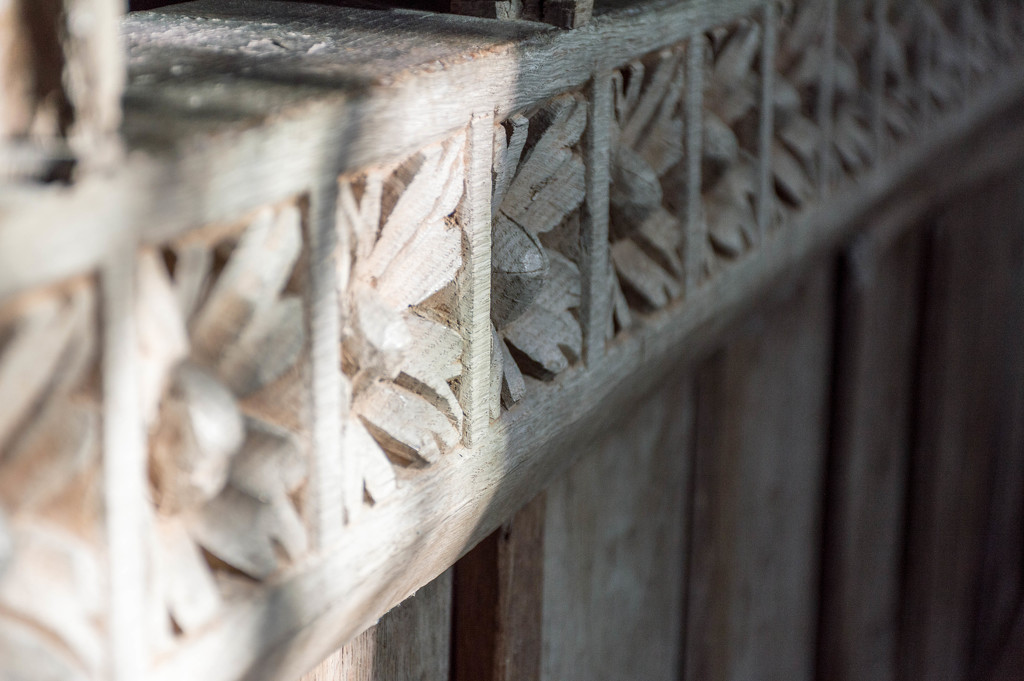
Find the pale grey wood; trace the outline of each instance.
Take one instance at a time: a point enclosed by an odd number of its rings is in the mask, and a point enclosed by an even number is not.
[[[832,330],[832,270],[820,267],[797,286],[790,296],[778,301],[730,337],[729,343],[700,370],[690,553],[692,557],[687,603],[686,680],[779,679],[802,681],[814,680],[823,481],[827,442]]]
[[[337,533],[351,505],[363,503],[362,495],[357,499],[346,499],[345,490],[350,489],[351,482],[346,480],[342,458],[348,454],[343,451],[342,388],[338,283],[334,259],[338,249],[338,235],[336,229],[337,181],[331,181],[311,193],[304,232],[308,245],[309,260],[305,296],[305,322],[309,328],[311,368],[310,385],[311,392],[313,460],[311,476],[313,493],[311,499],[313,508],[311,513],[313,549],[333,545],[338,539]]]
[[[0,235],[0,295],[93,268],[119,230],[142,230],[144,242],[158,242],[198,225],[231,220],[265,203],[285,200],[345,170],[355,171],[385,160],[397,160],[460,129],[474,112],[494,108],[501,117],[584,83],[596,69],[605,70],[723,22],[750,8],[749,2],[653,2],[639,13],[618,8],[597,16],[585,31],[542,31],[511,22],[484,23],[467,17],[441,17],[458,39],[437,41],[438,18],[407,12],[373,12],[298,3],[255,2],[239,6],[238,2],[219,3],[222,27],[247,25],[240,15],[304,32],[311,46],[360,40],[360,50],[322,49],[299,60],[287,60],[288,52],[260,56],[266,79],[255,88],[232,77],[222,81],[201,51],[144,39],[154,33],[194,35],[197,41],[217,39],[235,60],[245,62],[243,49],[254,36],[242,30],[225,45],[223,36],[203,34],[195,22],[154,13],[134,13],[125,24],[134,55],[125,129],[135,153],[109,177],[98,177],[69,191],[59,188],[41,189],[0,197],[5,228]],[[1004,80],[993,80],[991,93],[1015,86],[1022,77],[1010,68]],[[199,117],[166,115],[194,104],[209,115]],[[384,37],[402,35],[408,49],[395,49]],[[978,95],[962,120],[984,105],[987,95]],[[513,88],[465,86],[476,82],[516,84]],[[418,110],[415,126],[406,112],[411,104]],[[928,141],[941,144],[942,125]],[[179,6],[198,15],[203,5]],[[204,74],[220,83],[217,89],[197,74]],[[444,69],[425,69],[431,63],[447,64]],[[479,55],[474,60],[459,59],[465,53]],[[552,56],[573,54],[569,62]]]
[[[912,434],[913,395],[918,343],[922,253],[920,234],[909,233],[892,244],[878,244],[869,235],[856,241],[845,257],[840,283],[832,439],[826,500],[826,519],[819,669],[824,678],[840,681],[895,681],[898,677],[897,662],[907,477]]]
[[[300,673],[374,622],[377,616],[441,572],[507,518],[525,498],[532,496],[575,459],[590,433],[643,395],[674,363],[683,364],[708,349],[738,317],[756,305],[755,293],[796,274],[817,256],[832,249],[855,229],[866,226],[885,239],[904,230],[941,197],[1008,167],[1024,153],[1024,134],[1017,129],[1024,112],[1006,92],[987,101],[979,100],[973,117],[952,120],[927,143],[895,157],[892,164],[868,172],[854,189],[837,192],[827,209],[813,209],[792,223],[780,237],[766,241],[762,257],[742,259],[682,304],[674,304],[608,348],[604,361],[583,369],[571,368],[556,379],[552,390],[532,390],[517,408],[492,425],[487,438],[475,448],[476,456],[461,456],[458,450],[421,475],[406,481],[403,493],[379,505],[358,524],[346,530],[345,545],[325,552],[282,581],[230,608],[203,636],[185,642],[175,654],[164,659],[152,676],[160,681],[201,676],[206,679],[269,679],[268,668]],[[956,170],[923,183],[909,182],[937,165]]]
[[[448,679],[451,620],[451,571],[447,571],[382,617],[379,622],[302,677],[301,681],[425,681]]]
[[[460,213],[464,233],[463,271],[460,276],[459,323],[464,342],[462,383],[460,391],[460,400],[466,413],[464,432],[466,444],[472,446],[484,437],[490,422],[490,413],[492,337],[490,313],[491,269],[491,209],[494,120],[492,113],[472,116],[468,134],[466,191]]]
[[[51,174],[50,164],[76,160],[86,169],[107,166],[117,158],[116,130],[121,118],[120,98],[125,79],[125,60],[119,33],[119,23],[125,4],[118,0],[61,0],[43,3],[30,0],[11,0],[0,7],[0,145],[0,181]]]
[[[607,275],[609,264],[609,166],[610,160],[609,133],[613,112],[611,73],[603,73],[595,76],[588,89],[590,114],[584,140],[584,162],[586,170],[586,195],[582,210],[580,229],[580,275],[582,283],[582,292],[580,304],[580,324],[582,329],[584,359],[588,364],[597,361],[603,353],[612,310]]]
[[[143,421],[138,398],[135,306],[137,242],[127,233],[113,252],[108,255],[100,276],[103,327],[102,336],[103,432],[103,490],[108,558],[109,592],[108,636],[110,643],[110,676],[113,681],[126,681],[142,678],[150,665],[147,635],[147,596],[146,533],[151,512],[148,497],[147,451]]]
[[[685,498],[688,483],[693,421],[692,380],[674,375],[668,384],[638,405],[631,415],[586,449],[584,457],[548,489],[544,549],[543,651],[541,677],[545,681],[576,679],[607,681],[632,678],[648,681],[676,681],[679,671],[686,525]]]

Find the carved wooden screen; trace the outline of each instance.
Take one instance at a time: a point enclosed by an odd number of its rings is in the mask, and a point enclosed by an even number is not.
[[[120,17],[123,53],[115,36],[119,2],[68,0],[30,7],[25,1],[0,3],[0,543],[0,670],[16,679],[295,679],[411,595],[446,571],[566,470],[617,415],[636,414],[642,397],[722,344],[774,285],[827,260],[859,233],[887,243],[948,197],[1018,163],[1024,154],[1021,120],[1024,7],[1018,2],[669,1],[573,3],[459,2],[454,10],[514,21],[306,2],[202,0]],[[827,355],[831,320],[814,305],[832,295],[827,271],[793,299],[804,315],[765,332],[765,347],[794,371]],[[753,405],[755,386],[785,384],[788,373],[744,369],[742,337],[697,378],[709,401]],[[749,427],[726,417],[694,427],[708,460],[754,462],[749,449],[702,436]],[[691,627],[713,627],[729,589],[758,588],[738,581],[689,608]],[[829,382],[797,383],[789,397],[826,421]],[[685,644],[691,679],[718,665],[691,636]],[[702,468],[692,474],[727,486],[759,470]],[[812,340],[788,353],[787,325],[810,329]],[[686,559],[700,575],[700,560],[745,561],[725,550]],[[537,550],[536,517],[522,516],[526,544]],[[730,392],[730,377],[747,371],[753,382]],[[500,557],[518,533],[486,546]],[[772,441],[769,410],[755,436]],[[737,654],[732,668],[741,678],[751,659]],[[716,531],[695,515],[693,536]]]

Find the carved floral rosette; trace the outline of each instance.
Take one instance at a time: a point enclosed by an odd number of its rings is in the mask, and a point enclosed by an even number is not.
[[[101,677],[106,667],[105,622],[107,584],[102,503],[100,349],[98,292],[94,277],[86,277],[6,300],[0,307],[0,560],[0,679],[88,679]]]
[[[613,111],[609,141],[610,178],[609,211],[610,262],[614,272],[612,279],[612,331],[631,325],[630,306],[641,311],[660,308],[682,293],[683,264],[681,254],[684,232],[680,216],[684,215],[686,170],[684,162],[686,49],[677,47],[655,53],[615,71],[612,76]]]
[[[344,453],[355,459],[349,463],[349,504],[378,503],[396,489],[395,466],[402,468],[429,466],[461,442],[465,417],[460,395],[464,341],[458,309],[465,240],[463,210],[466,182],[467,137],[464,133],[419,151],[401,162],[339,179],[337,230],[341,249],[337,260],[342,331],[341,357],[345,388],[351,409],[345,424]]]
[[[142,250],[137,261],[137,301],[135,312],[140,359],[139,397],[148,437],[152,506],[149,568],[153,646],[156,653],[169,648],[177,634],[193,632],[211,619],[234,594],[244,593],[308,553],[307,480],[310,469],[311,406],[303,208],[294,202],[260,210],[238,224],[207,227],[162,247]]]
[[[580,208],[585,198],[585,170],[582,152],[582,139],[588,123],[588,103],[580,94],[566,94],[553,99],[532,110],[512,116],[495,127],[493,160],[491,304],[492,338],[491,416],[498,416],[501,404],[508,408],[526,394],[525,376],[548,381],[578,360],[582,350],[582,336],[578,315],[581,287],[579,266],[580,230]]]

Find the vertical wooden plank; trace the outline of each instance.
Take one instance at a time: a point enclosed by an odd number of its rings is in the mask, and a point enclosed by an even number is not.
[[[0,5],[0,177],[48,172],[34,156],[50,155],[57,159],[68,154],[56,142],[68,142],[86,166],[111,160],[112,141],[120,121],[120,101],[124,78],[124,61],[118,21],[124,5],[118,0],[11,0]],[[40,141],[46,141],[46,147],[37,147]]]
[[[583,336],[585,362],[589,364],[603,356],[607,331],[611,324],[611,306],[608,282],[609,224],[609,165],[610,161],[609,138],[613,112],[611,72],[595,75],[589,87],[590,116],[584,141],[586,195],[582,209],[580,243],[580,274],[582,285],[580,308],[580,320]]]
[[[1019,171],[955,203],[939,219],[931,241],[919,384],[918,437],[912,462],[903,662],[907,679],[963,679],[992,657],[1011,625],[1024,571],[1021,499],[1024,404],[1024,234],[1024,190]]]
[[[467,445],[473,445],[484,436],[490,421],[490,376],[492,339],[490,316],[491,240],[490,242],[493,143],[494,127],[493,113],[474,115],[470,123],[467,160],[466,192],[462,208],[462,221],[465,232],[464,270],[459,283],[459,320],[465,344],[463,359],[463,374],[460,397],[466,415],[464,437]]]
[[[608,435],[565,475],[548,489],[545,531],[542,680],[551,681],[574,679],[642,679],[646,681],[676,681],[679,677],[685,532],[685,491],[688,486],[690,441],[692,434],[691,380],[678,380],[639,406],[629,420],[613,426]]]
[[[832,269],[825,266],[808,277],[788,300],[781,301],[737,333],[734,340],[703,367],[699,376],[689,592],[687,602],[686,679],[690,681],[757,679],[804,681],[813,679],[819,574],[820,510],[827,432],[832,330]]]
[[[102,301],[103,467],[104,508],[109,558],[109,610],[110,677],[115,681],[132,681],[145,677],[149,662],[146,649],[145,586],[146,520],[149,516],[147,453],[142,415],[139,402],[136,331],[134,317],[136,264],[135,257],[137,245],[133,236],[126,236],[109,255],[101,274]]]
[[[441,681],[449,678],[449,658],[450,654],[452,571],[448,570],[410,598],[382,617],[380,621],[304,676],[301,681]]]
[[[906,479],[911,445],[911,420],[919,321],[921,245],[919,236],[912,232],[890,247],[863,238],[849,251],[841,271],[832,439],[827,487],[823,588],[818,678],[839,681],[896,681]]]
[[[336,216],[338,184],[333,179],[311,193],[306,233],[309,243],[309,257],[307,310],[311,341],[311,361],[313,467],[311,477],[313,485],[312,540],[314,550],[334,545],[337,541],[347,514],[349,521],[363,502],[362,493],[355,499],[345,498],[345,490],[355,488],[344,478],[355,471],[344,471],[342,446],[342,387],[338,285],[335,258],[338,252],[338,232],[336,228]]]
[[[701,188],[702,176],[704,114],[704,77],[707,55],[706,37],[700,31],[693,31],[687,46],[686,93],[685,103],[687,171],[686,192],[686,234],[683,245],[683,260],[686,294],[695,290],[701,280],[707,247],[707,227],[705,223]]]
[[[547,498],[541,494],[521,510],[507,523],[493,533],[454,566],[452,677],[454,681],[540,681],[543,590],[544,522]]]
[[[778,25],[777,8],[774,1],[768,1],[762,7],[764,34],[762,44],[761,67],[761,91],[758,154],[758,181],[757,214],[758,240],[763,241],[766,236],[774,210],[775,192],[773,172],[772,150],[775,132],[774,111],[776,60],[778,37]]]

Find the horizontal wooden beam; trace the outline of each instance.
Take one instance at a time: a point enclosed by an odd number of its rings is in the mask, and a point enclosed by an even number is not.
[[[1024,83],[1015,75],[885,166],[877,168],[798,219],[754,255],[740,260],[709,284],[652,316],[611,345],[601,361],[563,372],[550,385],[531,391],[520,405],[493,422],[485,438],[470,452],[455,452],[407,481],[402,493],[375,507],[360,523],[347,529],[341,545],[313,558],[248,600],[226,611],[204,634],[185,641],[174,655],[163,660],[153,677],[161,681],[202,676],[213,681],[240,679],[267,681],[304,672],[456,561],[583,452],[607,420],[662,382],[672,366],[683,366],[707,352],[742,314],[751,309],[774,284],[794,278],[857,231],[866,230],[882,239],[905,230],[934,205],[993,174],[1007,171],[1024,156]]]

